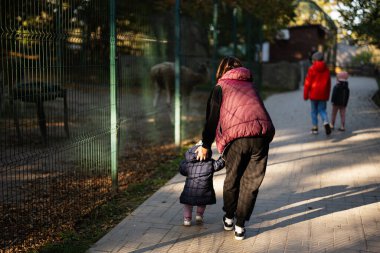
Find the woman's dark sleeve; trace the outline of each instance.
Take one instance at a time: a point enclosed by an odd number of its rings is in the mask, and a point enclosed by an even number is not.
[[[220,111],[220,107],[222,100],[222,88],[218,85],[216,85],[212,91],[210,95],[207,103],[206,116],[206,120],[202,134],[202,140],[203,144],[202,145],[204,148],[211,149],[211,146],[215,139],[216,130],[219,120]]]

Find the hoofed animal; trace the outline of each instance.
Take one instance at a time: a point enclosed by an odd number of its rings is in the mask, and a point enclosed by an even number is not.
[[[171,109],[172,99],[174,95],[175,87],[175,79],[174,62],[162,62],[152,67],[150,72],[151,80],[155,87],[155,95],[153,105],[156,108],[162,92],[164,91],[166,95],[166,103]],[[184,104],[188,107],[189,102],[188,101],[190,95],[194,87],[195,86],[207,82],[209,79],[209,75],[208,70],[205,64],[201,64],[197,71],[193,71],[193,70],[185,66],[181,66],[181,73],[180,92],[181,96],[184,100]]]

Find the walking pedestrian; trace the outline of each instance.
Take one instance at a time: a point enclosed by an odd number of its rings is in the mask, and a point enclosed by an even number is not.
[[[184,226],[191,226],[193,207],[197,205],[196,212],[196,224],[202,224],[206,205],[216,204],[216,200],[215,191],[213,185],[213,173],[220,170],[225,166],[224,160],[220,157],[216,160],[212,159],[210,154],[208,154],[208,158],[202,161],[198,161],[196,152],[197,148],[201,146],[201,142],[187,150],[185,154],[185,160],[182,160],[179,170],[181,175],[186,176],[184,188],[180,196],[180,203],[184,204],[183,216],[184,220],[183,222]]]
[[[329,99],[331,87],[331,82],[330,73],[328,68],[323,59],[323,55],[321,52],[317,52],[312,55],[313,63],[309,69],[304,83],[304,91],[303,95],[305,101],[310,99],[311,103],[311,112],[312,128],[311,130],[312,134],[318,134],[318,114],[321,118],[325,129],[326,135],[330,135],[331,129],[328,119],[327,110],[327,102]]]
[[[226,167],[226,176],[224,181],[223,192],[224,209],[223,224],[225,230],[234,230],[235,239],[240,240],[245,239],[245,222],[249,220],[253,211],[258,193],[266,171],[269,147],[275,133],[275,129],[271,119],[259,95],[256,87],[252,81],[252,73],[242,65],[241,61],[234,57],[226,57],[221,60],[216,73],[217,84],[213,89],[208,100],[206,112],[206,120],[202,134],[203,145],[197,149],[197,159],[202,160],[207,159],[212,143],[216,141],[217,148],[225,161]]]
[[[345,131],[345,122],[346,108],[348,103],[350,92],[350,90],[348,84],[348,78],[349,76],[347,72],[343,71],[337,74],[337,82],[334,87],[333,89],[331,101],[332,103],[332,111],[331,124],[331,128],[334,129],[337,113],[339,110],[340,116],[341,127],[337,130],[341,131]]]

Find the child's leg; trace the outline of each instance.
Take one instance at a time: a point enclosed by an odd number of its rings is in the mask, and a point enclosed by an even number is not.
[[[196,222],[198,225],[203,224],[203,215],[206,208],[206,205],[200,205],[202,206],[197,206],[196,215]]]
[[[206,208],[206,205],[200,205],[202,206],[197,206],[196,214],[200,216],[203,216],[204,212]]]
[[[346,109],[345,107],[341,107],[340,109],[341,125],[342,128],[345,129],[345,119]]]
[[[184,208],[183,213],[184,218],[187,218],[191,220],[192,216],[192,212],[193,206],[191,205],[184,204]]]
[[[338,109],[338,107],[334,105],[332,107],[332,117],[331,122],[332,126],[335,126],[335,122]]]
[[[312,123],[313,127],[317,128],[318,126],[318,101],[312,101],[311,99],[311,115]]]

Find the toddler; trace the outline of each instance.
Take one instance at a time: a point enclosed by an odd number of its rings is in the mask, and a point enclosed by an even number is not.
[[[181,162],[179,170],[181,175],[186,176],[185,185],[180,197],[180,203],[184,205],[183,215],[184,217],[184,226],[191,226],[193,206],[197,206],[196,211],[196,224],[203,224],[203,215],[207,205],[214,204],[216,203],[216,198],[213,183],[213,173],[222,169],[225,165],[224,161],[220,156],[218,160],[211,159],[211,150],[208,154],[206,160],[201,161],[197,160],[197,155],[196,151],[198,147],[202,145],[198,143],[185,152],[185,159]]]
[[[337,112],[339,111],[340,115],[341,125],[339,129],[337,130],[341,131],[345,131],[345,122],[346,108],[348,103],[350,91],[348,85],[348,73],[344,71],[337,74],[337,82],[334,87],[331,100],[332,104],[332,111],[331,128],[334,129]]]

